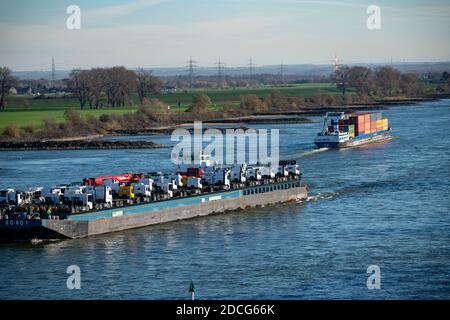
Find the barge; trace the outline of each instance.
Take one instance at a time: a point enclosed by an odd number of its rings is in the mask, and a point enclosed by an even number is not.
[[[240,168],[241,175],[234,174],[234,182],[227,179],[227,175],[231,176],[232,170],[224,169],[225,175],[219,183],[213,183],[210,179],[210,186],[199,185],[195,188],[186,184],[182,187],[178,187],[175,193],[170,193],[168,189],[165,193],[155,188],[155,182],[151,178],[154,196],[136,195],[127,199],[114,197],[113,201],[93,206],[74,207],[73,203],[67,206],[67,198],[60,194],[58,198],[62,202],[58,205],[47,205],[54,210],[51,214],[45,215],[29,214],[35,206],[32,199],[30,204],[15,205],[10,211],[4,210],[0,220],[0,241],[7,242],[53,239],[74,239],[187,219],[218,213],[225,213],[230,211],[291,201],[298,201],[306,199],[308,195],[307,186],[301,184],[301,175],[295,162],[289,161],[279,166],[277,172],[266,171],[265,175],[260,172],[261,168]],[[84,179],[85,184],[90,181],[97,181],[97,188],[105,188],[106,179]],[[78,208],[76,213],[62,214],[55,215],[59,208],[62,213],[63,203],[73,211]],[[86,199],[94,196],[88,193],[91,189],[87,186],[77,186],[83,190]],[[201,178],[194,179],[206,185],[208,168],[202,167],[206,171]],[[130,190],[132,183],[120,182],[121,186]],[[140,175],[131,175],[135,179],[142,179]],[[46,196],[41,198],[48,203],[50,198]],[[64,194],[69,194],[69,189],[74,187],[68,187]],[[203,171],[196,168],[197,173]]]

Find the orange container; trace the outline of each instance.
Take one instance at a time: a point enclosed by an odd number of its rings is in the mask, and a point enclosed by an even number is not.
[[[376,125],[376,121],[372,121],[370,124],[370,128],[371,132],[375,132],[377,128]]]
[[[357,116],[358,122],[358,124],[363,124],[365,121],[365,116],[363,115],[359,115]]]

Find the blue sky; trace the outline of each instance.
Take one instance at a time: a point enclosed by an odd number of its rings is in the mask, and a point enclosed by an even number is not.
[[[0,0],[0,64],[9,66],[17,70],[38,68],[48,63],[53,55],[59,66],[67,68],[76,67],[123,65],[130,67],[182,66],[191,55],[200,65],[209,66],[220,58],[230,66],[243,66],[251,55],[258,65],[272,64],[327,63],[337,54],[345,63],[401,61],[435,61],[450,60],[450,1],[374,1],[242,0],[113,0],[72,0],[10,1]],[[71,3],[81,7],[81,30],[67,30],[65,23],[67,18],[66,9]],[[366,8],[373,4],[381,7],[381,30],[368,30],[366,26]]]

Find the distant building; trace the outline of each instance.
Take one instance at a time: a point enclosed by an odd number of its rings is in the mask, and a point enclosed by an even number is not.
[[[178,89],[174,86],[165,85],[167,86],[162,86],[161,88],[161,92],[163,93],[167,93],[176,92],[177,90]]]
[[[32,88],[29,86],[24,86],[16,88],[17,94],[26,95],[31,95],[33,92]]]

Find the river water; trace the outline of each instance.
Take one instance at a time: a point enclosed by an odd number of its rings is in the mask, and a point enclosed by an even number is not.
[[[304,181],[309,185],[311,199],[302,203],[292,203],[212,216],[81,239],[33,245],[29,244],[0,245],[0,299],[189,299],[187,290],[191,279],[195,284],[198,299],[450,299],[450,294],[450,100],[410,106],[395,107],[382,113],[389,118],[395,139],[389,142],[345,150],[316,151],[312,143],[315,134],[321,127],[320,119],[310,124],[263,126],[270,128],[280,128],[281,157],[298,159],[304,174]],[[0,152],[0,187],[24,187],[76,181],[81,177],[130,171],[172,171],[169,148],[145,150]],[[68,265],[78,265],[81,271],[81,290],[69,290],[66,285]],[[368,278],[367,267],[377,265],[381,271],[380,289],[369,290],[366,284]],[[136,137],[171,144],[168,136]]]

